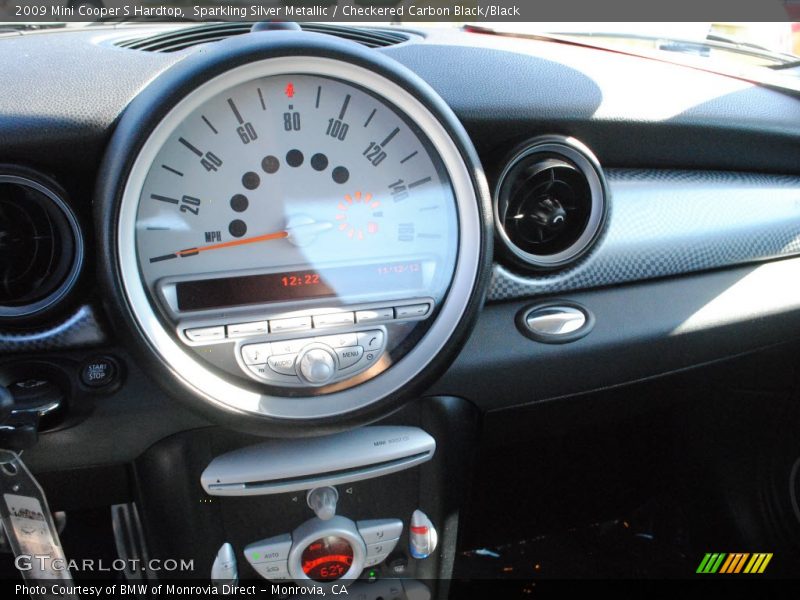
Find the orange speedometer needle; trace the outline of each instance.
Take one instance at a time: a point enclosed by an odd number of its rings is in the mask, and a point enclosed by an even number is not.
[[[287,225],[286,230],[224,242],[210,244],[181,250],[174,253],[150,258],[150,262],[154,263],[171,259],[195,256],[202,252],[240,246],[273,240],[285,239],[297,246],[303,246],[314,241],[317,235],[332,228],[332,223],[323,221],[314,221],[309,218],[306,222]]]
[[[285,230],[282,231],[245,238],[224,242],[206,245],[187,249],[176,252],[175,255],[182,257],[192,256],[202,252],[221,249],[274,240],[281,239],[285,239],[289,237],[289,231]]]

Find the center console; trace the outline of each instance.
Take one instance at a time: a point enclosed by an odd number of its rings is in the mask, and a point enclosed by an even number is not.
[[[413,403],[378,424],[331,435],[309,438],[265,439],[218,428],[207,428],[179,434],[157,444],[135,463],[138,503],[150,557],[194,560],[194,572],[174,574],[179,577],[255,584],[258,589],[282,589],[290,593],[308,586],[345,586],[361,598],[446,598],[446,583],[451,574],[458,532],[458,513],[465,495],[478,421],[473,405],[458,398],[428,398]],[[188,507],[189,514],[176,518],[163,508],[169,506]]]

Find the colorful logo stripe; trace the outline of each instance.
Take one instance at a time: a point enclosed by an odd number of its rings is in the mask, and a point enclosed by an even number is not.
[[[706,553],[696,571],[699,574],[737,574],[741,573],[750,574],[762,574],[773,557],[773,553]]]

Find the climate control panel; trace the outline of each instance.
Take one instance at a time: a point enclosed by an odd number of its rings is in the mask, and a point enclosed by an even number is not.
[[[352,580],[359,577],[363,569],[382,563],[396,546],[402,533],[403,525],[399,519],[380,519],[354,522],[342,516],[336,516],[329,520],[311,519],[299,527],[291,534],[284,534],[252,543],[244,549],[245,558],[261,577],[271,580],[315,581],[321,583],[337,581],[341,579]]]

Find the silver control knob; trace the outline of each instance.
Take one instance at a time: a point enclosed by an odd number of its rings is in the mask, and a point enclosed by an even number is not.
[[[336,488],[329,486],[320,487],[314,488],[307,493],[307,504],[315,513],[318,518],[323,521],[331,520],[336,514],[336,509],[339,496]]]
[[[304,352],[300,357],[298,363],[300,373],[304,379],[310,383],[318,385],[323,384],[331,380],[334,376],[336,372],[336,365],[335,358],[332,353],[319,347],[315,347]]]

